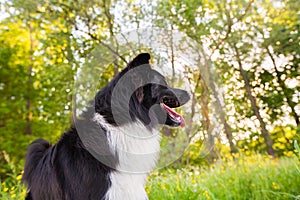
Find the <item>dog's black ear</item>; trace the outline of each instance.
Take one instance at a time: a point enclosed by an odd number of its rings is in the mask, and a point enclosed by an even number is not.
[[[129,70],[134,68],[137,67],[141,66],[143,67],[139,68],[136,70],[131,71],[130,76],[131,77],[130,79],[132,82],[135,88],[137,88],[135,92],[136,97],[139,103],[141,103],[143,100],[144,96],[143,85],[144,87],[144,82],[146,79],[146,77],[142,77],[149,73],[144,73],[150,70],[150,68],[149,61],[151,57],[149,53],[142,53],[138,55],[130,62],[125,70]]]
[[[142,53],[138,55],[128,64],[128,68],[131,69],[138,66],[146,64],[149,64],[149,61],[151,57],[149,53]]]

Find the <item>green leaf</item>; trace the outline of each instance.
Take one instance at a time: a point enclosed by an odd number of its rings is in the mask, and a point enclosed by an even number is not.
[[[297,140],[294,140],[294,146],[296,150],[297,150],[299,155],[300,155],[300,148],[297,142]]]

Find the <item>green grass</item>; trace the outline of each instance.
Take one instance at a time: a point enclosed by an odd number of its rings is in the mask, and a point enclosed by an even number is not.
[[[162,172],[154,172],[150,178],[146,189],[149,194],[150,200],[199,200],[203,199],[240,200],[269,200],[300,199],[300,171],[298,170],[299,162],[298,158],[282,158],[278,160],[274,160],[269,158],[256,155],[252,157],[244,157],[238,158],[224,162],[221,161],[208,169],[204,169],[200,167],[191,167],[179,170],[165,170]]]
[[[159,171],[153,172],[149,179],[146,190],[149,195],[150,200],[206,200],[210,199],[231,200],[273,200],[300,199],[300,172],[299,168],[300,164],[299,159],[295,157],[275,159],[258,155],[253,156],[239,157],[234,159],[228,158],[224,161],[220,161],[208,168],[200,167],[188,167],[176,170],[169,168]],[[21,174],[15,173],[10,175],[10,177],[4,181],[0,182],[0,200],[17,200],[24,199],[26,189],[20,184]]]

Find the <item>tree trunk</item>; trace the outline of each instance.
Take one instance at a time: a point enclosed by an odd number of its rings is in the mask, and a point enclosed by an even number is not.
[[[193,124],[193,120],[195,113],[195,107],[197,100],[195,96],[196,90],[199,84],[199,80],[197,80],[197,81],[194,88],[192,89],[191,90],[191,102],[192,100],[191,107],[191,113],[189,123],[188,121],[186,128],[187,126],[186,131],[186,135],[188,138],[189,144],[192,139],[194,137],[192,136],[191,135]],[[190,157],[188,153],[186,160],[186,165],[190,164],[189,163]],[[190,87],[192,85],[191,81],[189,80],[191,79],[188,79]]]
[[[219,112],[219,116],[222,124],[223,124],[225,133],[230,147],[231,153],[237,153],[237,151],[233,142],[233,138],[231,130],[229,124],[227,122],[224,111],[223,109],[214,84],[213,80],[210,80],[210,86],[213,91],[213,96],[215,97],[216,101],[216,106]],[[212,79],[212,75],[210,73],[210,79]]]
[[[191,97],[192,102],[191,109],[191,113],[189,123],[187,124],[186,133],[187,138],[188,136],[189,144],[192,138],[193,137],[190,137],[192,129],[193,124],[193,120],[195,113],[195,103],[196,105],[195,93],[192,93],[192,99]],[[190,159],[189,153],[188,155],[187,153],[186,164],[187,165],[189,165]]]
[[[251,103],[252,109],[255,115],[259,121],[262,134],[263,137],[266,144],[267,149],[267,153],[272,156],[275,157],[275,152],[272,146],[273,146],[273,143],[269,133],[267,129],[266,128],[265,122],[263,120],[260,114],[258,104],[257,106],[256,98],[252,95],[251,88],[247,75],[245,70],[243,69],[239,51],[235,44],[233,46],[236,53],[236,56],[239,67],[239,70],[243,80],[244,80],[245,84],[245,89],[248,97]]]
[[[267,52],[269,56],[272,61],[276,74],[276,77],[279,84],[283,91],[283,93],[287,100],[287,104],[288,104],[292,111],[292,115],[294,118],[297,125],[298,127],[300,124],[300,115],[299,117],[296,111],[295,108],[297,104],[293,102],[292,102],[291,98],[289,98],[287,93],[286,90],[287,88],[285,84],[281,79],[280,76],[280,72],[278,70],[275,60],[268,47],[266,47]]]
[[[225,113],[221,104],[216,87],[215,86],[215,81],[213,80],[213,76],[210,69],[211,69],[210,61],[204,56],[205,60],[205,67],[207,71],[206,75],[207,74],[208,75],[207,82],[209,83],[209,87],[211,88],[213,95],[216,100],[215,105],[218,111],[220,112],[218,112],[222,125],[223,123],[225,133],[228,141],[229,143],[231,153],[237,153],[237,150],[234,143],[233,142],[233,138],[232,134],[231,129],[226,119],[225,114]],[[203,55],[205,55],[204,53]]]
[[[114,21],[113,17],[110,12],[110,2],[106,2],[106,0],[103,0],[103,8],[102,6],[105,16],[106,16],[109,29],[110,37],[111,38],[113,43],[113,47],[111,48],[115,48],[114,50],[115,54],[113,56],[113,65],[114,77],[119,73],[118,64],[118,60],[117,60],[119,52],[119,47],[118,40],[117,42],[114,33]]]
[[[29,27],[30,45],[30,63],[28,71],[27,89],[26,106],[25,105],[26,113],[26,125],[25,134],[27,135],[31,135],[32,133],[32,127],[31,123],[32,119],[31,105],[32,81],[32,76],[33,60],[34,41],[32,33],[32,28],[30,22],[29,23]]]
[[[215,148],[214,150],[215,143],[215,139],[213,134],[212,136],[213,129],[213,125],[211,122],[209,114],[209,105],[208,107],[209,101],[209,92],[206,84],[203,78],[201,78],[201,82],[200,84],[202,89],[202,93],[200,98],[201,112],[202,116],[204,117],[203,124],[207,132],[207,140],[206,144],[207,152],[209,153],[208,158],[209,162],[213,163],[215,156]]]
[[[170,37],[171,51],[171,58],[172,74],[172,78],[171,87],[174,87],[175,77],[175,65],[174,61],[175,62],[174,58],[175,58],[174,52],[174,48],[173,44],[174,46],[173,41],[174,43],[173,38],[173,33],[174,27],[173,29],[173,24],[171,24],[171,33]]]

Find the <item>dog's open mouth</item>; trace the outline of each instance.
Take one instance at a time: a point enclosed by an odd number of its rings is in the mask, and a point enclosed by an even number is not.
[[[163,97],[161,104],[160,102],[161,107],[165,110],[172,121],[176,124],[181,125],[179,126],[184,127],[186,124],[184,118],[174,110],[171,108],[175,108],[180,106],[180,103],[172,98],[165,97],[164,99]]]

